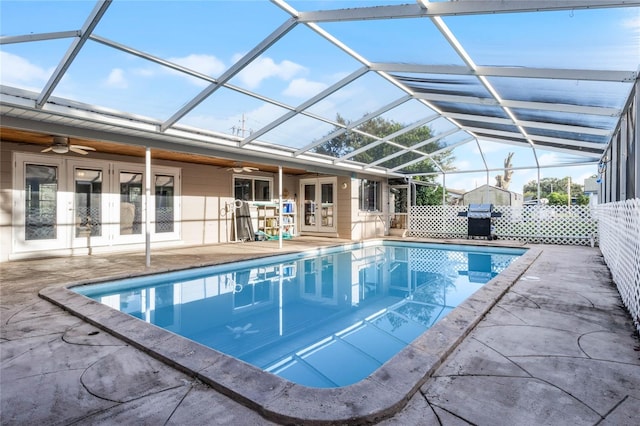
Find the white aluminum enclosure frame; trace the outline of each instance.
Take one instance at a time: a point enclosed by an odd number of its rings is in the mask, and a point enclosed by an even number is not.
[[[435,154],[422,149],[431,139],[409,147],[397,143],[393,138],[442,118],[453,125],[453,130],[435,135],[433,140],[455,135],[463,141],[446,146],[447,150],[475,141],[483,160],[479,171],[487,173],[495,170],[486,161],[478,139],[529,148],[538,170],[545,167],[539,161],[539,150],[554,151],[584,158],[578,164],[597,164],[604,154],[621,119],[622,109],[575,102],[544,102],[513,99],[502,93],[488,80],[492,77],[553,81],[602,82],[632,86],[638,79],[638,69],[618,70],[569,68],[557,69],[479,65],[443,19],[449,17],[623,8],[638,11],[640,0],[532,0],[512,2],[489,0],[434,2],[419,0],[412,4],[369,6],[330,10],[300,11],[283,0],[272,0],[273,5],[290,16],[250,50],[217,77],[210,76],[131,46],[103,37],[96,33],[100,23],[109,13],[111,0],[98,1],[80,29],[48,33],[0,36],[0,48],[48,40],[71,40],[69,47],[43,89],[37,92],[0,83],[0,110],[3,127],[65,135],[205,155],[212,155],[235,159],[251,159],[273,165],[302,167],[312,171],[343,175],[374,175],[392,177],[432,176],[473,170],[449,170],[439,163]],[[145,117],[57,97],[56,88],[80,53],[90,43],[95,43],[204,81],[208,85],[169,117]],[[289,34],[298,26],[305,26],[359,64],[360,68],[297,105],[291,105],[231,83],[234,77]],[[371,61],[321,25],[325,23],[399,19],[423,19],[426,25],[433,25],[465,65],[424,64]],[[221,87],[283,109],[285,113],[245,137],[195,128],[181,124],[181,119],[204,101],[212,98]],[[335,115],[314,113],[310,108],[337,92],[345,90],[350,83],[372,74],[401,89],[402,95],[361,118],[346,124],[337,122]],[[419,91],[398,78],[398,74],[462,76],[474,79],[491,96],[487,97]],[[299,147],[289,147],[264,138],[268,133],[298,116],[333,126],[337,129],[319,140],[301,140]],[[415,100],[425,106],[424,117],[385,137],[368,134],[357,127],[402,105]],[[317,154],[315,149],[327,141],[348,133],[357,134],[373,142],[338,157]],[[614,118],[610,127],[564,124],[561,115],[566,113]],[[504,117],[447,111],[437,106],[442,102],[464,106],[472,105],[498,107]],[[397,149],[395,153],[363,163],[358,156],[384,144]],[[559,115],[551,121],[536,121],[518,117],[517,108]],[[532,130],[577,134],[607,139],[605,143],[558,136],[532,134]],[[435,166],[435,172],[408,172],[406,168],[426,160]],[[388,167],[384,163],[410,153],[416,158]],[[502,126],[515,130],[502,130]]]

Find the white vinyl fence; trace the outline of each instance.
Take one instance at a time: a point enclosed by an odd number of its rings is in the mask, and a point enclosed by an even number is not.
[[[542,206],[495,206],[493,211],[501,213],[501,217],[493,218],[494,234],[500,239],[506,239],[534,243],[576,245],[589,245],[594,246],[598,241],[598,230],[596,212],[591,206]],[[467,218],[458,214],[467,211],[467,206],[411,206],[408,235],[412,236],[434,238],[467,238]]]
[[[640,331],[640,198],[598,205],[600,249],[623,301],[630,313],[639,333]]]
[[[526,206],[522,207],[496,206],[494,211],[502,213],[501,217],[493,218],[494,234],[499,238],[533,243],[579,245],[593,245],[598,244],[623,301],[630,313],[638,331],[640,332],[640,198],[612,203],[600,204],[594,208],[589,206]],[[467,211],[466,206],[412,206],[410,212],[408,236],[432,238],[467,238],[467,218],[458,214]]]

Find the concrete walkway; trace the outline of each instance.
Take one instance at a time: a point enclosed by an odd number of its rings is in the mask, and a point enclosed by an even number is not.
[[[542,246],[542,253],[517,281],[398,413],[380,423],[388,425],[459,425],[470,424],[505,425],[640,425],[640,343],[630,318],[622,304],[598,249],[584,247]],[[0,424],[97,424],[254,425],[273,424],[257,412],[122,341],[38,297],[43,288],[94,279],[129,276],[147,272],[142,254],[123,254],[0,263],[0,399]],[[276,242],[255,243],[165,250],[153,254],[151,272],[218,263],[273,254]],[[336,245],[337,240],[297,239],[285,242],[285,251],[295,251],[319,245]]]

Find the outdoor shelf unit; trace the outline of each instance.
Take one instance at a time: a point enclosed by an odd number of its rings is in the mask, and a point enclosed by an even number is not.
[[[263,232],[270,237],[275,237],[279,235],[279,208],[278,204],[263,204],[257,206],[258,218],[258,230]],[[292,237],[296,235],[296,223],[295,202],[287,200],[283,203],[282,220],[282,231],[284,236]]]

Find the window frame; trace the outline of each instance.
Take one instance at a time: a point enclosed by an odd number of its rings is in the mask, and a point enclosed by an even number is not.
[[[369,213],[382,211],[382,181],[378,180],[365,179],[361,179],[359,187],[359,193],[358,197],[359,201],[359,211]],[[373,193],[374,198],[373,203],[367,198],[364,197],[371,194],[370,186],[374,186]]]
[[[236,179],[251,180],[251,190],[250,199],[242,200],[252,203],[259,203],[272,202],[274,193],[274,183],[272,177],[258,176],[254,176],[243,174],[234,174],[232,177],[232,192],[234,199],[239,199],[236,196]],[[267,182],[269,193],[269,198],[257,200],[256,197],[256,186],[255,188],[256,181]]]

